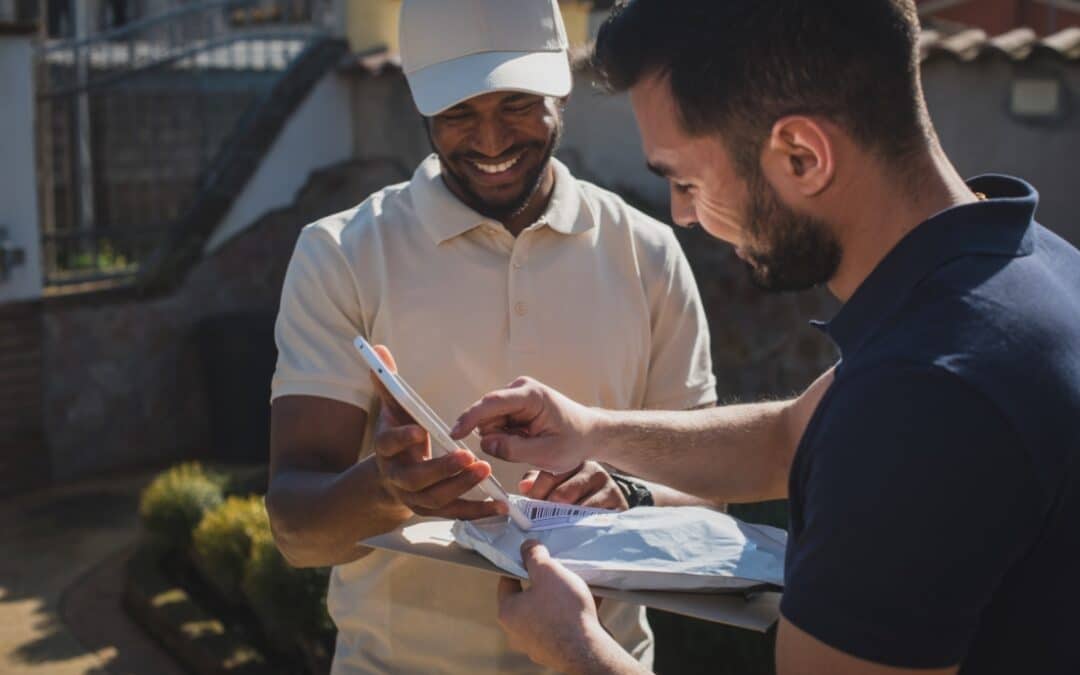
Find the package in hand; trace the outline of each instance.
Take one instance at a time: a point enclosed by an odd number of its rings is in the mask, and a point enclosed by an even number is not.
[[[524,532],[503,516],[455,524],[452,531],[457,544],[476,551],[504,571],[526,579],[519,548],[526,539],[536,539],[548,548],[552,556],[591,585],[615,589],[714,592],[739,592],[782,586],[787,533],[777,528],[745,523],[721,512],[699,507],[643,507],[617,512],[514,498],[526,513],[535,514],[533,530]]]

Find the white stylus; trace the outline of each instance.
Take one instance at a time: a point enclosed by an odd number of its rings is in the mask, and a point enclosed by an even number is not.
[[[433,450],[442,455],[464,448],[451,438],[449,428],[441,419],[406,382],[402,377],[387,368],[370,344],[362,337],[357,337],[354,341],[354,345],[364,359],[367,365],[398,403],[431,437]],[[489,476],[477,486],[488,496],[507,505],[510,518],[521,528],[528,531],[532,526],[532,522],[513,502],[507,492],[493,476]]]

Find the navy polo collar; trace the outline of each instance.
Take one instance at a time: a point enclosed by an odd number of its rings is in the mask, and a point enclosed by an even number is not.
[[[845,358],[849,358],[875,331],[885,320],[896,312],[919,283],[935,271],[955,259],[970,255],[993,255],[1019,257],[1030,255],[1034,250],[1036,235],[1033,218],[1039,201],[1038,192],[1028,182],[1002,175],[982,175],[967,182],[973,191],[987,195],[988,200],[953,207],[939,213],[917,227],[902,240],[873,271],[834,318],[828,323],[814,322],[832,338]]]

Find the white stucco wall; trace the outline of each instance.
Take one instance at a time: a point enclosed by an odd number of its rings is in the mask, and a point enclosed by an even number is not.
[[[667,203],[669,195],[668,184],[647,170],[635,117],[626,94],[610,95],[597,89],[589,72],[580,72],[575,75],[575,88],[566,107],[564,136],[559,156],[581,175],[579,177],[593,179],[611,189],[632,191],[635,195],[658,205]]]
[[[206,244],[205,253],[210,254],[252,225],[268,212],[290,205],[313,172],[351,158],[354,144],[349,85],[336,74],[330,73],[319,82],[295,112],[263,159],[255,173]]]
[[[7,228],[11,244],[24,250],[26,258],[24,265],[15,267],[9,280],[0,282],[0,303],[40,298],[43,278],[41,266],[34,141],[34,94],[32,72],[32,43],[30,37],[0,36],[0,80],[3,92],[0,96],[0,200],[0,227]]]

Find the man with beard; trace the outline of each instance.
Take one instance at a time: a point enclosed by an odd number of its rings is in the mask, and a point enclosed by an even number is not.
[[[428,437],[393,406],[375,407],[379,395],[351,342],[357,334],[393,347],[404,376],[440,416],[450,419],[476,397],[522,371],[536,372],[589,404],[624,409],[687,409],[714,405],[715,391],[704,312],[691,272],[671,229],[627,206],[619,197],[576,179],[553,156],[562,127],[562,106],[572,87],[565,32],[556,0],[406,0],[402,12],[402,61],[417,106],[425,117],[434,154],[420,165],[410,182],[386,188],[353,209],[317,222],[303,230],[288,271],[277,326],[279,361],[273,385],[271,482],[267,502],[277,543],[288,560],[296,566],[334,566],[327,604],[339,630],[333,673],[521,673],[541,670],[508,648],[495,620],[494,580],[481,573],[360,547],[358,541],[395,529],[416,515],[471,519],[494,515],[500,504],[476,500],[472,489],[491,473],[532,497],[609,508],[702,502],[666,488],[612,476],[595,462],[583,463],[564,472],[539,474],[515,463],[481,461],[469,450],[432,460]],[[615,639],[646,667],[652,662],[652,639],[642,608],[610,601],[601,612]]]
[[[814,410],[813,400],[681,413],[607,412],[590,408],[528,378],[485,397],[458,420],[456,435],[480,428],[486,453],[558,471],[592,458],[713,500],[735,502],[789,497],[791,519],[776,656],[778,673],[1009,673],[1072,674],[1080,672],[1075,613],[1080,593],[1080,252],[1032,220],[1039,196],[1028,183],[1001,175],[962,181],[942,151],[927,114],[919,76],[917,12],[913,0],[632,0],[614,13],[597,38],[596,59],[612,88],[629,91],[651,168],[671,180],[674,218],[733,244],[760,286],[789,291],[824,283],[845,306],[824,328],[843,354],[830,388]],[[644,670],[621,653],[604,632],[585,584],[531,541],[522,552],[533,585],[502,580],[500,619],[514,644],[538,661],[571,673],[635,673]],[[797,420],[812,410],[812,420],[755,448],[744,443],[785,415]]]

